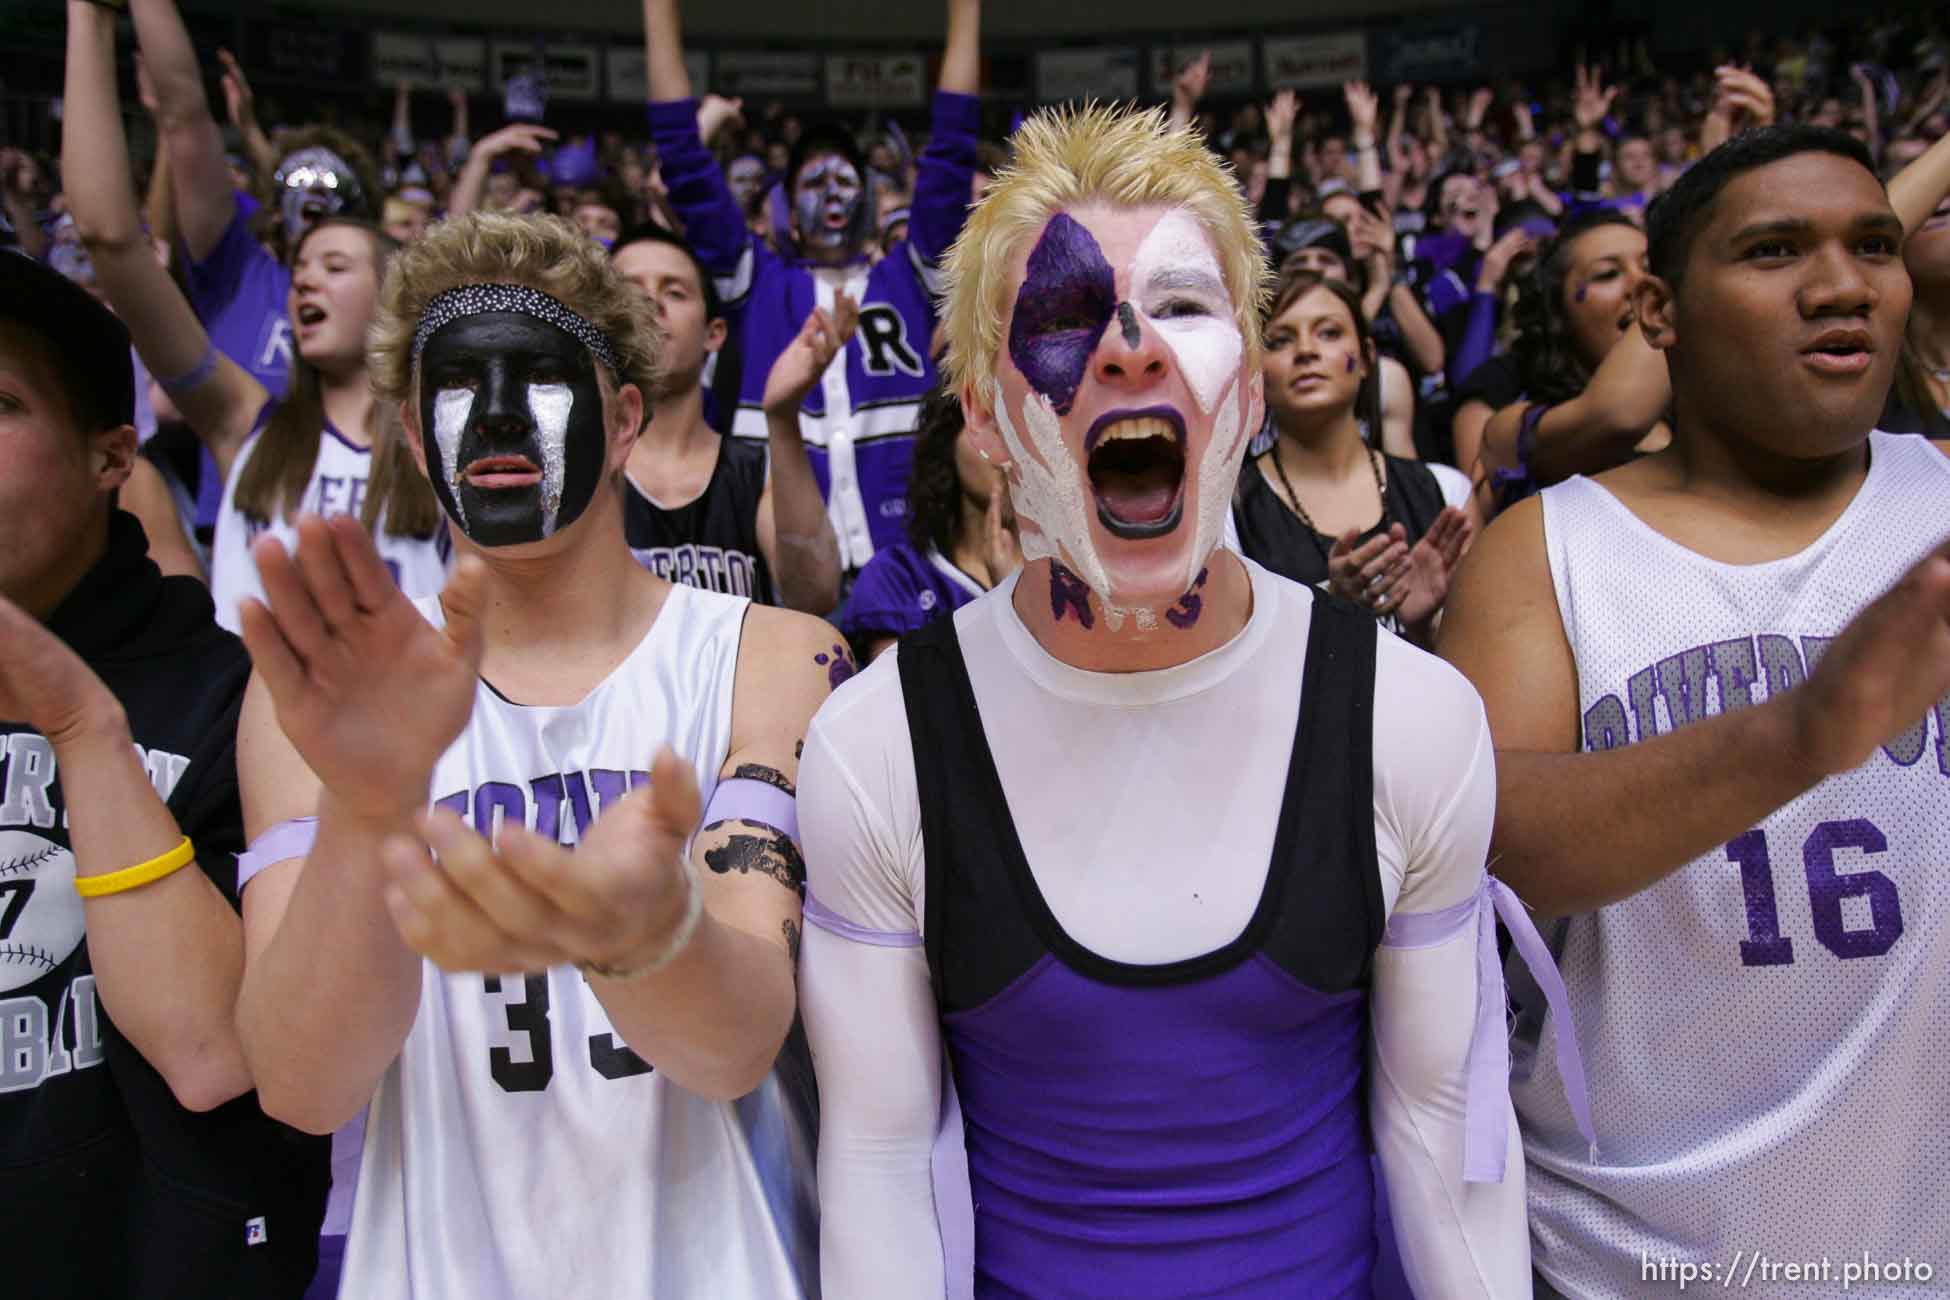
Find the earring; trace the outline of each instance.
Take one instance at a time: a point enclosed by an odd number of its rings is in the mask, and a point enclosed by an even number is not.
[[[978,448],[978,455],[985,461],[990,461],[990,454],[984,449]]]

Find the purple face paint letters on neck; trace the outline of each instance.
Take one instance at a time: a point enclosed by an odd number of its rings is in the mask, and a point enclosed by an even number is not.
[[[1202,568],[1191,589],[1182,596],[1178,603],[1164,613],[1166,620],[1180,630],[1189,630],[1196,625],[1202,613],[1202,598],[1198,593],[1206,584],[1209,574],[1209,568]]]
[[[1079,577],[1060,562],[1052,561],[1050,576],[1050,594],[1052,618],[1060,623],[1066,612],[1073,614],[1086,631],[1094,628],[1094,616],[1089,605],[1089,589]]]
[[[1008,344],[1010,357],[1033,389],[1049,400],[1059,415],[1067,413],[1097,345],[1117,308],[1114,273],[1090,231],[1065,213],[1052,216],[1028,259],[1011,324]]]

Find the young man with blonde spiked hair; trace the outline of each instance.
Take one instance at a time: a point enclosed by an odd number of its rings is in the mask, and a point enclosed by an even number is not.
[[[622,531],[622,475],[657,377],[660,347],[648,301],[587,238],[563,220],[474,214],[438,225],[394,261],[371,340],[371,369],[444,509],[460,562],[442,596],[410,602],[390,584],[365,534],[350,521],[303,519],[295,557],[268,543],[257,551],[269,603],[244,606],[244,632],[257,669],[239,723],[250,863],[239,1031],[268,1112],[315,1133],[340,1129],[369,1105],[341,1293],[360,1296],[717,1296],[772,1300],[815,1291],[806,1074],[789,1068],[803,872],[792,806],[797,749],[812,712],[850,668],[832,630],[816,619],[661,580],[635,562]]]
[[[1375,1287],[1377,1154],[1409,1278],[1422,1298],[1528,1295],[1523,1166],[1507,1095],[1502,994],[1490,917],[1497,889],[1484,873],[1495,777],[1480,701],[1447,666],[1219,545],[1233,482],[1263,406],[1259,332],[1267,269],[1236,181],[1196,139],[1153,113],[1094,108],[1033,117],[946,261],[947,371],[978,449],[1006,472],[1027,564],[993,592],[902,642],[823,706],[806,739],[800,809],[810,881],[801,1004],[821,1079],[822,1268],[826,1294],[849,1296],[1369,1296]]]

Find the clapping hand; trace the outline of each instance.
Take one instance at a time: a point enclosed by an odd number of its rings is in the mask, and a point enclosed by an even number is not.
[[[327,790],[354,813],[380,822],[425,807],[434,763],[464,728],[473,708],[482,643],[479,619],[485,573],[479,557],[462,556],[443,593],[444,626],[434,627],[400,592],[356,516],[325,518],[300,516],[295,556],[275,538],[260,538],[252,550],[266,599],[242,601],[240,615],[244,640],[272,698],[281,729]]]

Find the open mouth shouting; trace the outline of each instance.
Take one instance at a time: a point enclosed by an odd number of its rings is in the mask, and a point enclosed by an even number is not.
[[[1132,540],[1144,540],[1167,535],[1176,529],[1183,516],[1186,432],[1182,416],[1169,406],[1107,412],[1091,425],[1084,438],[1087,472],[1100,523],[1116,537]]]
[[[300,336],[307,336],[328,320],[329,314],[318,304],[308,301],[299,303],[295,316],[295,322]]]

